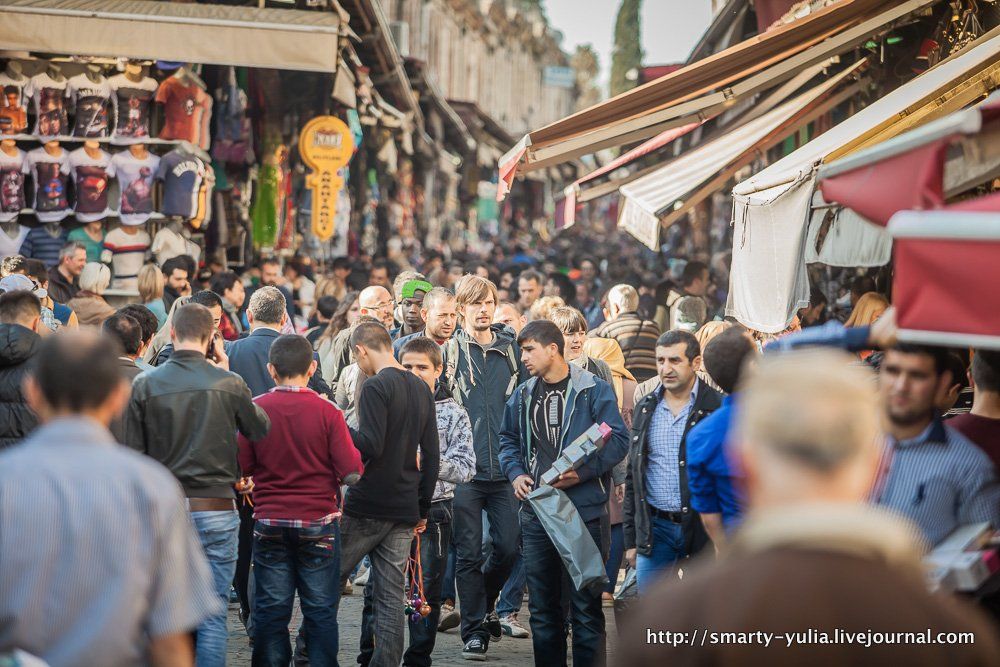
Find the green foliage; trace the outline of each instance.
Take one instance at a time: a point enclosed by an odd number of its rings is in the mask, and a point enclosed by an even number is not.
[[[622,0],[615,26],[610,81],[610,92],[613,97],[636,86],[637,78],[629,78],[629,72],[636,73],[642,64],[643,54],[641,43],[641,27],[640,22],[641,0]]]

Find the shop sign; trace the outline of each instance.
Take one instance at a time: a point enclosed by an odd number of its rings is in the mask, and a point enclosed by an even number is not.
[[[353,136],[347,124],[333,116],[320,116],[309,121],[300,133],[298,148],[303,161],[313,172],[306,177],[306,185],[312,192],[312,213],[311,228],[316,237],[323,241],[329,240],[334,235],[336,206],[338,194],[344,184],[338,170],[348,164],[354,152]]]
[[[543,71],[543,85],[567,89],[573,88],[575,84],[575,72],[571,67],[551,66],[546,66]]]

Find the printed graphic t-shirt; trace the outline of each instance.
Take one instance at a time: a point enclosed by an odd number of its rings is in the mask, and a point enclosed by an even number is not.
[[[110,179],[114,177],[115,171],[111,156],[102,150],[97,158],[91,157],[83,147],[69,153],[69,158],[64,168],[65,172],[73,177],[76,195],[75,212],[78,221],[87,223],[102,219],[109,214],[108,204]]]
[[[68,195],[68,171],[64,167],[68,161],[68,153],[64,148],[58,157],[52,157],[41,147],[27,153],[27,161],[30,167],[35,186],[34,210],[40,222],[53,222],[62,220],[71,213]]]
[[[160,161],[159,157],[150,153],[142,160],[136,159],[128,150],[114,155],[112,164],[120,186],[121,196],[119,214],[122,224],[129,225],[141,224],[147,221],[153,211],[153,201],[152,194],[154,177]]]
[[[565,407],[566,396],[568,392],[569,375],[560,382],[551,385],[539,378],[534,388],[529,405],[529,421],[535,446],[531,467],[536,483],[544,473],[548,471],[560,454],[561,444],[561,436]]]
[[[214,171],[199,157],[181,149],[176,149],[162,157],[155,179],[164,182],[164,193],[162,209],[163,214],[169,216],[179,216],[188,220],[195,229],[199,228],[207,217],[209,196],[214,184]]]
[[[24,177],[27,171],[26,154],[17,148],[13,157],[0,149],[0,222],[5,222],[15,219],[25,206]]]
[[[16,80],[4,73],[0,72],[0,124],[0,134],[10,135],[24,132],[27,128],[27,96],[24,92],[29,80],[26,76]]]
[[[157,87],[156,81],[149,77],[144,77],[140,82],[133,82],[122,73],[110,78],[108,82],[115,94],[112,99],[116,121],[113,138],[127,140],[145,139],[150,137],[150,105],[154,97]]]
[[[68,117],[65,102],[65,93],[68,83],[66,78],[56,81],[47,72],[43,72],[30,79],[24,91],[26,95],[33,99],[36,116],[35,135],[42,137],[64,136],[69,134]]]
[[[186,85],[178,76],[167,78],[160,86],[156,95],[156,101],[165,106],[165,124],[159,135],[161,139],[188,141],[206,151],[209,147],[210,140],[209,131],[212,106],[213,102],[211,96],[193,81]]]
[[[112,89],[106,78],[102,76],[96,84],[85,74],[80,74],[69,79],[66,91],[66,96],[74,101],[75,113],[72,134],[78,137],[96,138],[107,137],[110,131],[109,114],[110,99],[113,93]]]

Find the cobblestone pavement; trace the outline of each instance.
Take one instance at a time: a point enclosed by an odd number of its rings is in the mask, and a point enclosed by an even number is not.
[[[342,598],[339,616],[341,650],[338,661],[342,667],[356,665],[356,649],[359,641],[362,598],[359,594]],[[490,645],[487,664],[529,666],[533,664],[531,639],[516,639],[505,636],[502,640]],[[251,649],[238,617],[238,605],[229,605],[229,627],[228,658],[227,663],[230,667],[250,665]],[[445,667],[469,666],[477,663],[463,660],[461,656],[462,643],[457,629],[438,634],[433,657],[433,664]],[[615,629],[613,611],[605,607],[608,639],[608,656],[612,656],[617,636]],[[300,619],[296,604],[291,626],[293,642]],[[523,625],[528,628],[528,616],[525,604],[519,617]]]

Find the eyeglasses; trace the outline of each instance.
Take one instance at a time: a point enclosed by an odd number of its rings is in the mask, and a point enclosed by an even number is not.
[[[381,311],[392,310],[395,304],[396,303],[392,300],[383,302],[370,306],[361,305],[360,308],[367,310],[377,310]]]

